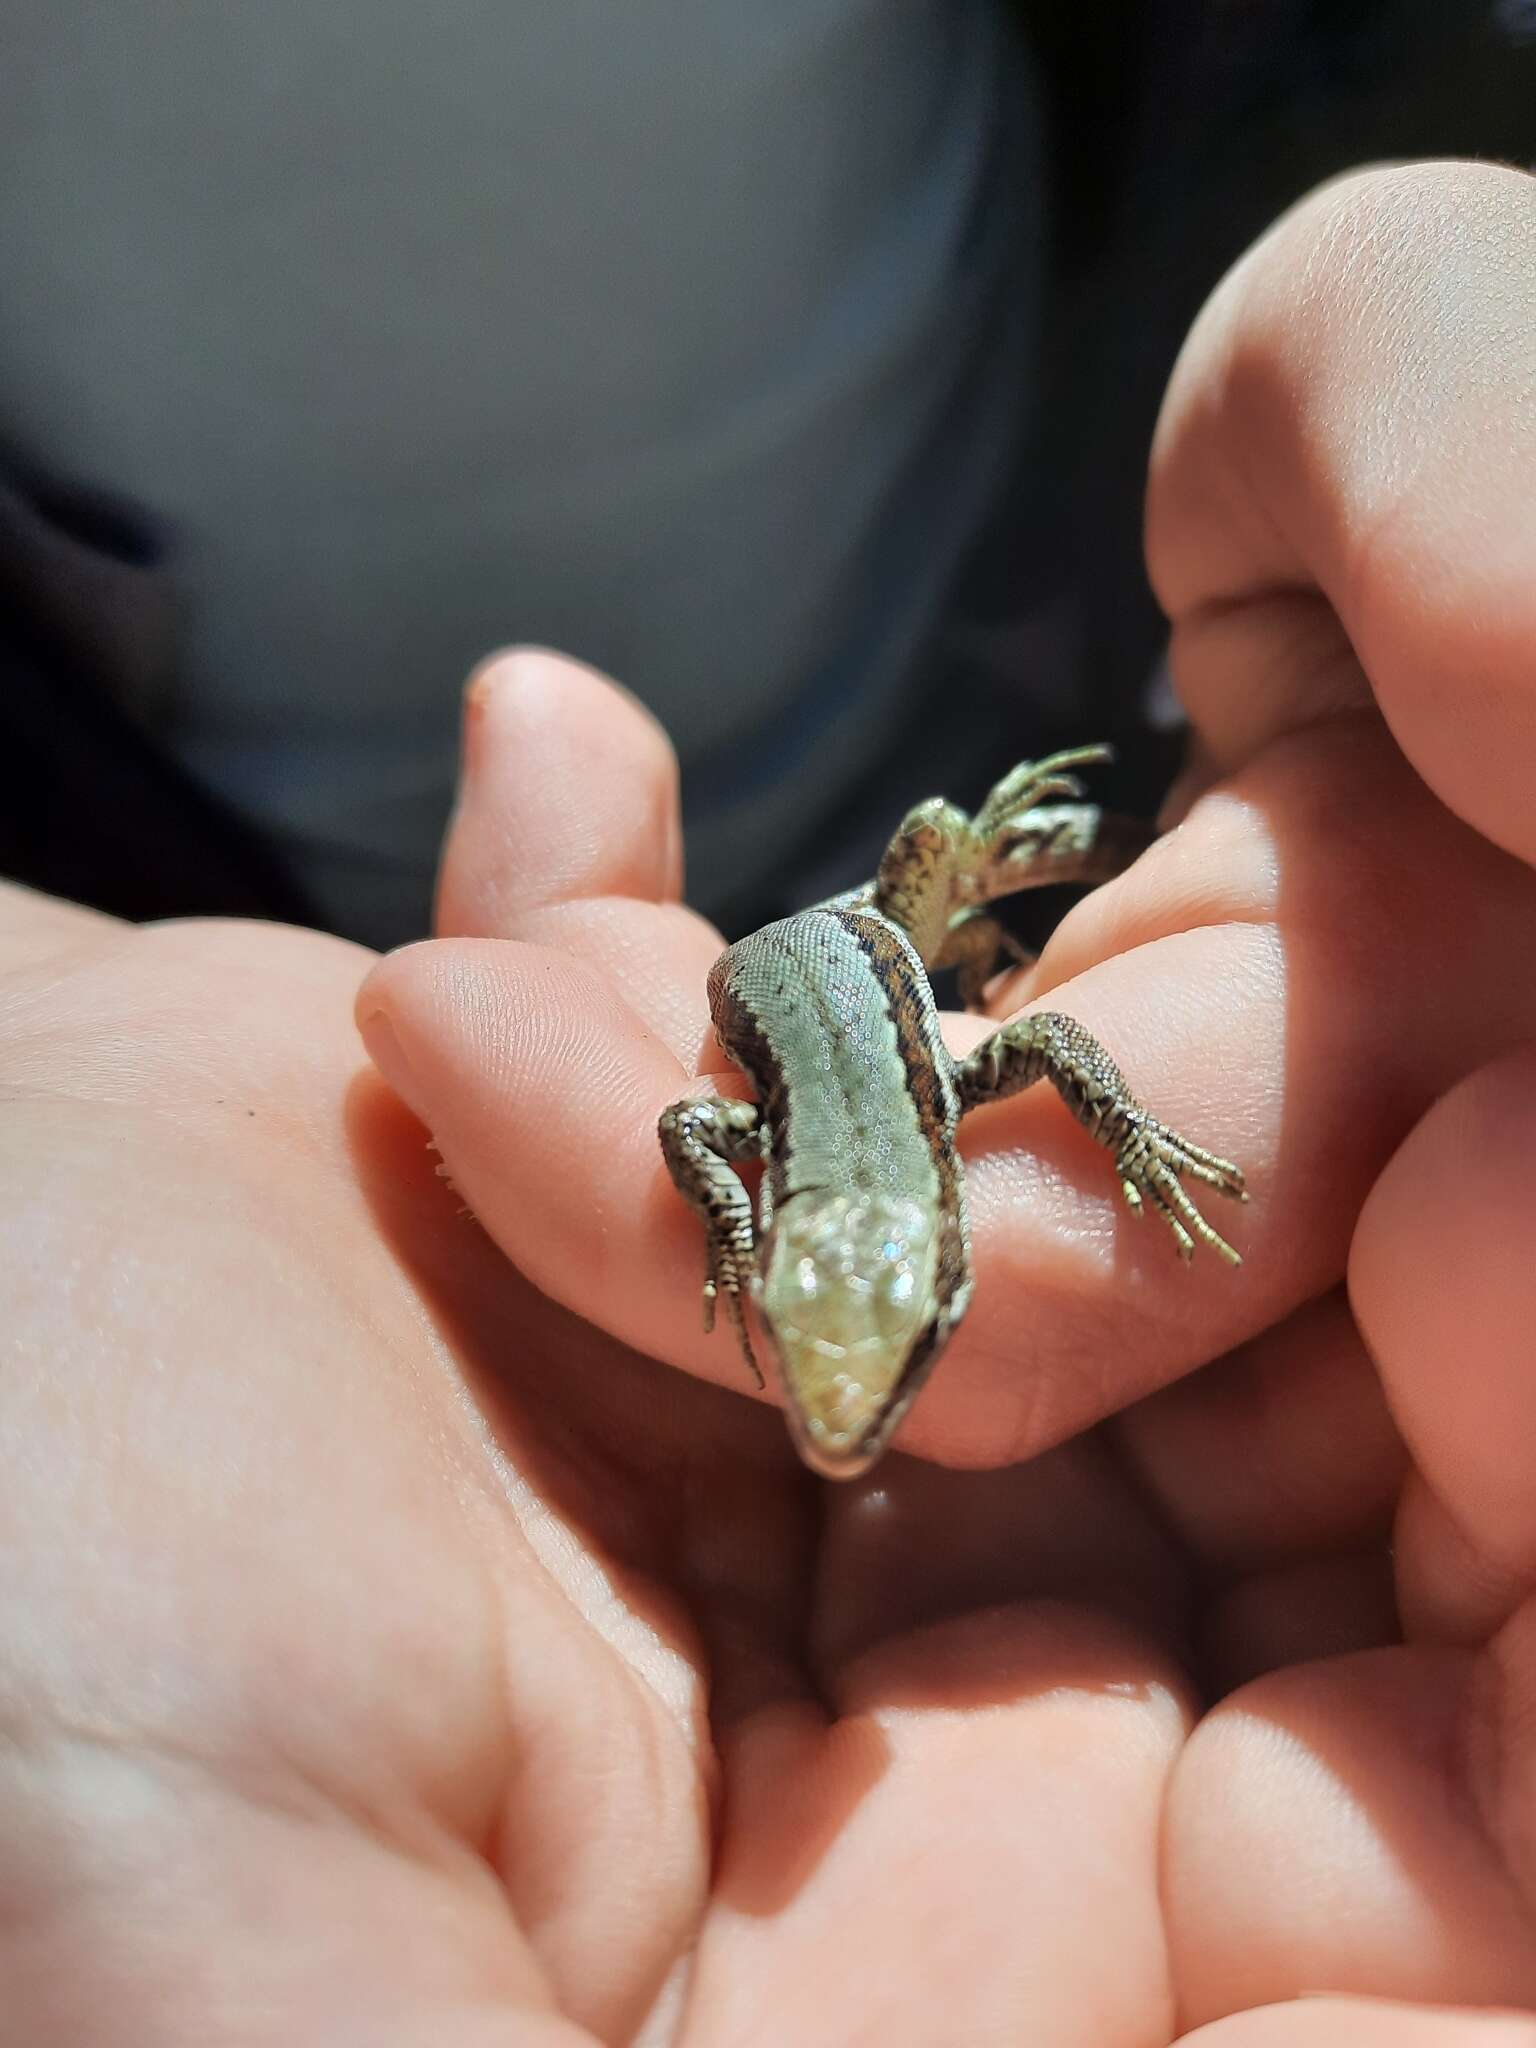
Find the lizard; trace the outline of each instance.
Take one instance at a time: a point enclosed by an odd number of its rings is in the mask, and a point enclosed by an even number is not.
[[[1247,1200],[1241,1169],[1175,1133],[1140,1104],[1108,1052],[1074,1019],[1051,1011],[1014,1017],[960,1060],[944,1046],[930,974],[957,967],[962,1001],[976,1009],[1001,954],[1031,960],[984,906],[1045,882],[1099,882],[1120,871],[1150,842],[1150,832],[1087,802],[1075,769],[1112,758],[1107,746],[1085,746],[1017,765],[971,815],[942,797],[913,806],[890,840],[872,881],[764,928],[724,950],[709,975],[708,998],[719,1043],[755,1086],[757,1101],[698,1095],[673,1103],[659,1118],[660,1147],[675,1186],[702,1217],[706,1234],[705,1331],[721,1298],[748,1365],[763,1386],[745,1317],[751,1300],[776,1352],[791,1435],[803,1462],[825,1478],[854,1479],[876,1464],[966,1312],[973,1286],[963,1170],[955,1130],[965,1113],[1046,1080],[1113,1159],[1130,1211],[1158,1214],[1187,1262],[1199,1242],[1236,1267],[1241,1257],[1206,1221],[1182,1185],[1181,1173],[1237,1200]],[[757,1212],[738,1168],[762,1163]]]

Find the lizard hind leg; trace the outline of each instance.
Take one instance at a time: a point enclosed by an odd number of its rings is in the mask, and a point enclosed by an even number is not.
[[[998,920],[980,909],[958,913],[951,922],[943,949],[934,965],[935,970],[956,969],[961,1007],[974,1012],[985,1012],[985,990],[1003,958],[1020,967],[1033,965],[1038,956],[1020,943]]]
[[[995,785],[974,815],[973,828],[981,839],[990,840],[1016,820],[1045,802],[1053,800],[1080,800],[1085,794],[1083,785],[1071,771],[1079,767],[1107,764],[1113,760],[1113,750],[1105,744],[1091,744],[1057,753],[1036,762],[1021,762]]]
[[[844,910],[873,909],[905,933],[928,970],[981,958],[984,943],[977,934],[955,938],[957,915],[998,897],[1043,883],[1101,880],[1125,867],[1149,836],[1140,832],[1129,853],[1119,848],[1122,821],[1108,822],[1098,807],[1082,803],[1083,787],[1071,770],[1112,759],[1110,748],[1093,744],[1018,765],[993,788],[974,817],[947,799],[932,797],[911,807],[886,845],[874,880],[819,907]],[[980,983],[968,972],[966,1000],[969,1006]]]

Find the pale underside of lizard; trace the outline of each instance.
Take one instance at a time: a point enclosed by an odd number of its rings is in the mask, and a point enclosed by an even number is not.
[[[891,840],[872,883],[754,933],[722,954],[709,976],[710,1008],[721,1045],[755,1085],[756,1102],[706,1095],[675,1103],[660,1119],[661,1148],[675,1184],[705,1222],[705,1328],[722,1298],[750,1368],[757,1373],[745,1311],[753,1303],[777,1359],[792,1436],[804,1462],[826,1477],[854,1478],[877,1461],[966,1311],[973,1291],[963,1172],[954,1137],[966,1111],[1048,1080],[1091,1136],[1112,1153],[1125,1202],[1161,1217],[1186,1260],[1201,1242],[1235,1266],[1239,1256],[1198,1212],[1179,1176],[1245,1200],[1241,1170],[1173,1132],[1142,1107],[1106,1050],[1073,1019],[1050,1011],[1015,1018],[958,1061],[944,1047],[929,972],[957,967],[963,1001],[976,1006],[1001,953],[1021,951],[982,906],[1026,887],[1107,879],[1147,844],[1145,830],[1088,804],[1073,769],[1107,758],[1107,748],[1087,747],[1014,768],[972,817],[941,798],[914,807]],[[760,1162],[763,1168],[757,1211],[737,1168]]]

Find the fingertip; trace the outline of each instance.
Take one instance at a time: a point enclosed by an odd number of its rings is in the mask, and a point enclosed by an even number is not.
[[[1149,572],[1174,625],[1179,692],[1214,757],[1228,765],[1284,731],[1375,698],[1407,757],[1440,799],[1476,829],[1527,860],[1536,859],[1536,834],[1528,794],[1536,757],[1536,530],[1529,519],[1531,465],[1536,461],[1536,374],[1527,339],[1536,321],[1536,181],[1509,166],[1446,161],[1371,168],[1328,183],[1283,217],[1229,272],[1195,323],[1171,381],[1155,441],[1146,515]]]
[[[397,991],[416,973],[416,963],[404,957],[417,953],[430,942],[420,942],[384,956],[367,972],[354,1001],[354,1021],[370,1059],[389,1085],[415,1111],[415,1081],[392,1021]]]
[[[1454,1086],[1431,1107],[1388,1162],[1363,1207],[1350,1255],[1350,1292],[1363,1330],[1385,1352],[1409,1362],[1439,1350],[1479,1358],[1526,1341],[1536,1322],[1536,1272],[1529,1261],[1524,1200],[1529,1158],[1536,1143],[1536,1047],[1522,1047],[1484,1066]]]
[[[531,644],[500,648],[483,657],[471,672],[464,689],[464,718],[466,738],[477,738],[488,717],[507,715],[512,706],[531,733],[539,721],[578,723],[586,717],[610,717],[627,722],[631,742],[637,747],[649,746],[659,764],[671,760],[671,745],[661,724],[633,692],[590,664],[555,649]]]
[[[438,896],[437,927],[442,936],[509,936],[525,911],[578,897],[612,894],[666,902],[681,890],[681,840],[676,757],[662,728],[633,695],[582,662],[529,646],[497,652],[477,666],[465,687],[460,791],[445,850]]]
[[[644,1031],[600,969],[564,950],[496,939],[460,938],[417,942],[388,955],[369,975],[358,998],[358,1021],[366,1042],[385,1030],[416,1076],[471,1089],[482,1106],[507,1095],[535,1098],[556,1066],[586,1062],[594,1071],[606,1067],[605,1051],[642,1043],[664,1061],[665,1050]]]
[[[1363,1207],[1349,1259],[1349,1295],[1363,1336],[1375,1357],[1391,1407],[1421,1475],[1465,1540],[1467,1557],[1454,1574],[1469,1612],[1483,1613],[1490,1575],[1516,1585],[1536,1578],[1536,1510],[1524,1448],[1536,1437],[1536,1382],[1530,1373],[1531,1331],[1536,1325],[1536,1272],[1529,1255],[1528,1164],[1536,1143],[1536,1047],[1525,1047],[1488,1064],[1451,1089],[1412,1130],[1383,1172]],[[1455,1628],[1453,1588],[1436,1587],[1435,1609]]]
[[[1463,1652],[1395,1645],[1353,1651],[1277,1668],[1223,1699],[1206,1717],[1182,1752],[1166,1805],[1163,1870],[1170,1948],[1188,2020],[1197,2021],[1290,1997],[1309,1986],[1469,2003],[1526,2001],[1534,1983],[1529,1923],[1473,1793],[1465,1737],[1476,1667]]]

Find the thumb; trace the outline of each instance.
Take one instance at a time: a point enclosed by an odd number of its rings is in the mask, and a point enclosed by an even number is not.
[[[1470,163],[1428,163],[1362,173],[1321,189],[1275,226],[1227,276],[1196,323],[1170,386],[1154,449],[1147,518],[1148,568],[1173,625],[1174,669],[1206,763],[1219,774],[1283,732],[1374,699],[1406,756],[1443,802],[1485,836],[1530,862],[1536,851],[1536,497],[1536,179],[1511,170]]]

